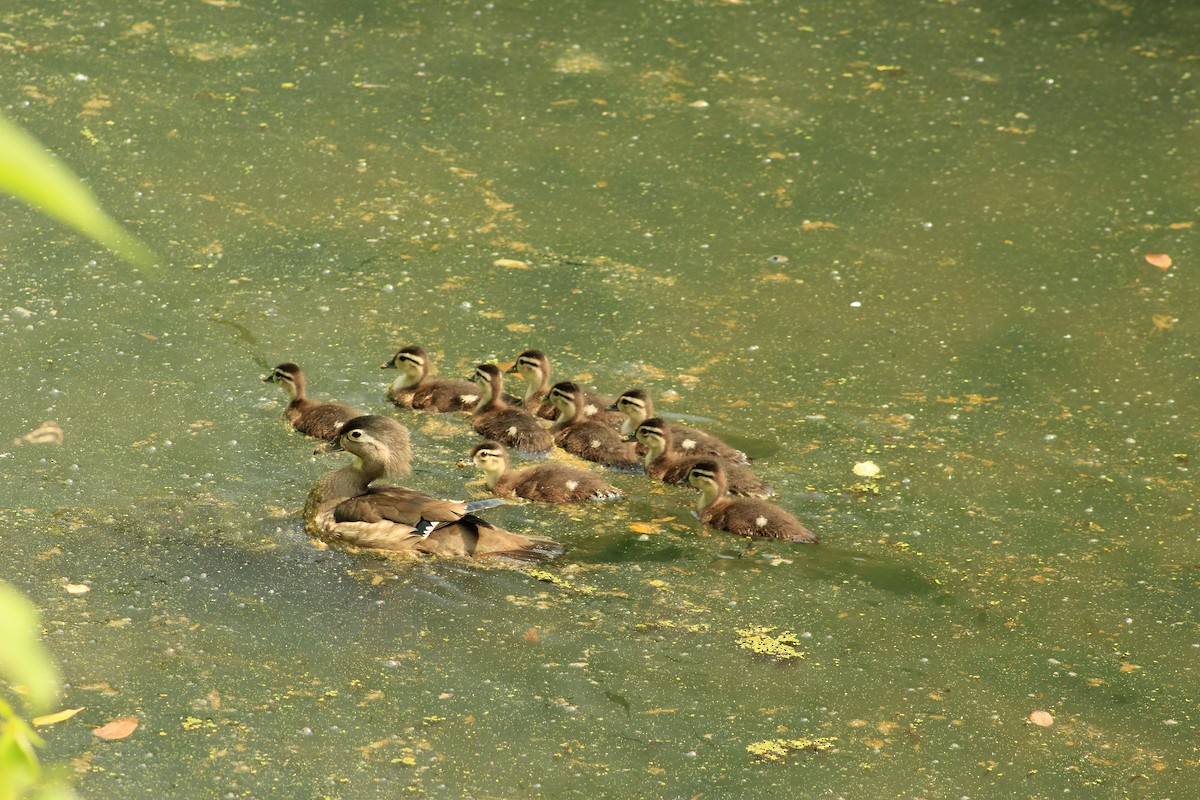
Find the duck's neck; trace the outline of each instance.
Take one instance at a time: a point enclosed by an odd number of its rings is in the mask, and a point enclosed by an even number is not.
[[[294,376],[292,380],[282,383],[286,392],[290,402],[295,403],[306,399],[306,387],[303,379],[298,376]]]
[[[416,386],[422,381],[425,376],[421,373],[414,374],[402,369],[391,385],[392,390],[398,392]]]
[[[484,477],[485,483],[489,490],[494,489],[496,484],[506,471],[505,467],[501,467],[498,469],[491,469],[485,468],[482,470]]]
[[[643,409],[638,409],[632,406],[626,405],[621,409],[626,415],[626,419],[622,422],[621,429],[622,435],[629,435],[634,433],[639,425],[646,420],[648,416]]]
[[[475,383],[480,393],[480,398],[474,410],[476,412],[499,409],[503,409],[505,406],[499,395],[499,390],[490,383],[484,383],[481,381]]]
[[[697,512],[701,513],[719,499],[724,492],[724,487],[717,483],[708,484],[706,483],[700,494],[697,504]]]
[[[321,507],[333,507],[347,499],[364,494],[372,481],[381,476],[382,470],[367,471],[357,457],[354,463],[328,473],[320,479],[318,486],[320,493],[319,503]]]
[[[643,464],[648,466],[657,459],[664,453],[664,449],[659,441],[655,440],[654,444],[642,443],[646,450],[643,460]]]
[[[521,400],[527,408],[536,400],[546,396],[546,392],[550,390],[550,376],[540,369],[531,369],[524,377],[526,380],[526,394]]]

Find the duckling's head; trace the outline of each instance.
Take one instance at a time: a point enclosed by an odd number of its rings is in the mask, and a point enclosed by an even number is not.
[[[652,405],[649,397],[646,392],[640,389],[632,389],[621,394],[614,403],[615,409],[625,414],[632,420],[643,421],[652,414]]]
[[[547,357],[542,351],[534,350],[526,350],[519,355],[511,368],[506,372],[510,374],[517,373],[530,383],[539,384],[549,373],[549,361]]]
[[[402,476],[411,473],[411,445],[407,429],[391,417],[376,415],[365,415],[351,419],[342,426],[335,440],[318,449],[316,453],[327,453],[341,450],[351,453],[361,460],[364,472],[380,475]]]
[[[646,447],[652,458],[669,448],[671,434],[663,419],[655,417],[643,421],[637,428],[635,432],[635,437],[637,441]]]
[[[502,373],[496,365],[484,363],[476,365],[470,379],[484,394],[485,398],[490,399],[499,395],[499,389],[503,381]]]
[[[491,474],[502,474],[508,467],[508,458],[506,448],[500,443],[488,440],[476,445],[469,453],[470,460],[477,468],[483,472]]]
[[[304,396],[305,388],[305,382],[303,373],[299,366],[289,361],[278,365],[267,375],[263,377],[263,382],[272,382],[284,388],[290,398],[294,399]]]
[[[411,379],[420,379],[428,373],[428,357],[424,349],[419,346],[413,345],[398,350],[391,359],[379,368],[384,369],[397,369],[403,372]]]
[[[714,498],[723,494],[725,487],[725,478],[723,469],[718,462],[710,460],[702,460],[694,464],[689,471],[687,478],[688,484],[701,491],[703,496],[707,498]]]
[[[559,410],[562,420],[569,420],[578,414],[583,402],[583,395],[579,386],[573,382],[566,381],[555,384],[549,392],[548,399],[553,406]]]

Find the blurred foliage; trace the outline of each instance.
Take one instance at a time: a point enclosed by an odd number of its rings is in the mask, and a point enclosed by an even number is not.
[[[155,253],[104,212],[93,194],[67,166],[48,152],[34,137],[12,122],[0,115],[0,190],[21,200],[45,214],[62,222],[94,240],[128,261],[139,266],[152,266],[155,262]]]

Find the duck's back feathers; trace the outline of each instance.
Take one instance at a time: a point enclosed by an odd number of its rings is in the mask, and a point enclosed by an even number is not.
[[[700,520],[707,525],[740,535],[775,539],[810,544],[818,543],[818,536],[787,511],[763,500],[752,498],[731,498],[725,497],[717,500],[699,513]]]
[[[310,436],[328,441],[335,439],[344,423],[361,415],[360,411],[340,403],[330,402],[323,403],[308,399],[298,399],[289,403],[285,413],[285,419],[297,431]]]

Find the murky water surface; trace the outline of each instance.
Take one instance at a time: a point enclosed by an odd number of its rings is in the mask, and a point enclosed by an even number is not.
[[[78,170],[118,216],[163,255],[161,269],[138,272],[9,201],[0,207],[5,443],[50,419],[63,426],[64,445],[4,445],[0,573],[43,607],[48,641],[69,682],[63,705],[86,710],[46,731],[48,761],[74,765],[83,796],[761,797],[806,795],[853,798],[1192,797],[1197,783],[1198,539],[1192,457],[1197,441],[1197,9],[1190,4],[754,3],[173,4],[125,1],[34,5],[2,12],[3,108]],[[690,493],[616,475],[629,500],[588,509],[505,507],[488,513],[499,525],[559,537],[570,552],[541,571],[439,561],[407,563],[313,546],[298,519],[308,485],[337,462],[282,425],[282,395],[259,379],[274,362],[299,361],[315,395],[387,412],[379,363],[413,341],[432,351],[447,376],[539,346],[565,375],[612,393],[643,385],[665,413],[689,416],[747,448],[785,506],[824,536],[820,547],[745,543],[697,528]],[[391,411],[411,427],[420,454],[412,485],[447,497],[481,494],[456,463],[476,439],[465,420]],[[781,663],[736,644],[755,625],[793,636],[804,658]],[[833,745],[764,764],[748,746],[809,739]],[[140,719],[130,738],[102,743],[90,729],[123,715]],[[874,483],[851,472],[867,459],[883,468]],[[1165,271],[1144,255],[1171,255]]]

